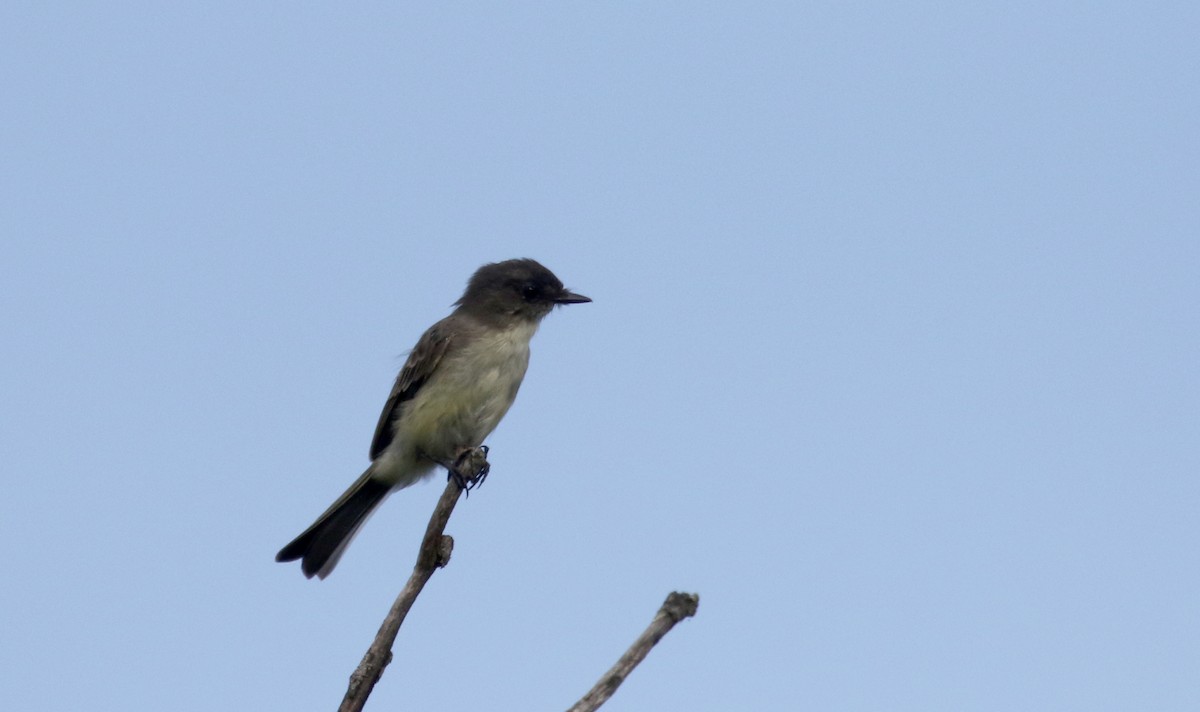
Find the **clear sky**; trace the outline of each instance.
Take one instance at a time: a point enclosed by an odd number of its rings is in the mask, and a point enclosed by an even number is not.
[[[700,613],[671,632],[606,710],[1159,711],[1200,709],[1200,10],[1195,2],[867,2],[849,3],[133,3],[6,3],[0,11],[0,311],[0,458],[5,483],[0,520],[0,708],[7,710],[331,710],[409,570],[441,479],[396,494],[377,512],[329,580],[312,582],[272,557],[361,472],[378,415],[403,356],[484,261],[534,256],[595,303],[558,310],[543,323],[520,398],[491,440],[492,478],[454,513],[455,557],[420,597],[368,709],[561,710],[582,694],[640,632],[670,590],[699,592]]]

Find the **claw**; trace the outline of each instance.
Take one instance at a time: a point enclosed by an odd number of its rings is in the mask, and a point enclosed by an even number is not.
[[[481,485],[490,471],[490,464],[486,459],[489,449],[486,445],[476,448],[469,448],[460,453],[452,464],[440,463],[448,470],[448,479],[452,479],[468,497],[470,490]]]
[[[469,481],[458,471],[452,467],[447,467],[448,474],[446,479],[452,480],[457,484],[459,488],[469,494],[471,487]]]

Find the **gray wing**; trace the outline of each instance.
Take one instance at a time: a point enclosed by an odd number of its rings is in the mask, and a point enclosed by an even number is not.
[[[397,378],[379,419],[370,450],[370,458],[374,461],[392,442],[394,434],[392,424],[402,404],[415,396],[421,387],[433,373],[447,351],[452,339],[450,331],[442,320],[425,332],[409,355]]]

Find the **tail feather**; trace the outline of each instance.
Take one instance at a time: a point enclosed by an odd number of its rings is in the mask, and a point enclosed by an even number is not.
[[[308,579],[316,575],[323,580],[333,570],[345,549],[371,513],[386,497],[392,489],[390,485],[373,479],[369,468],[333,505],[302,533],[278,552],[276,562],[287,562],[300,559],[303,573]]]

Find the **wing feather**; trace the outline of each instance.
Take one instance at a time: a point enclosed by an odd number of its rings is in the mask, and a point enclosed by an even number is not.
[[[426,331],[410,353],[404,365],[397,376],[394,386],[386,402],[377,425],[370,450],[370,458],[374,461],[392,442],[394,434],[392,424],[402,404],[415,396],[421,387],[433,373],[444,356],[452,340],[451,335],[444,326],[444,321],[436,324]]]

